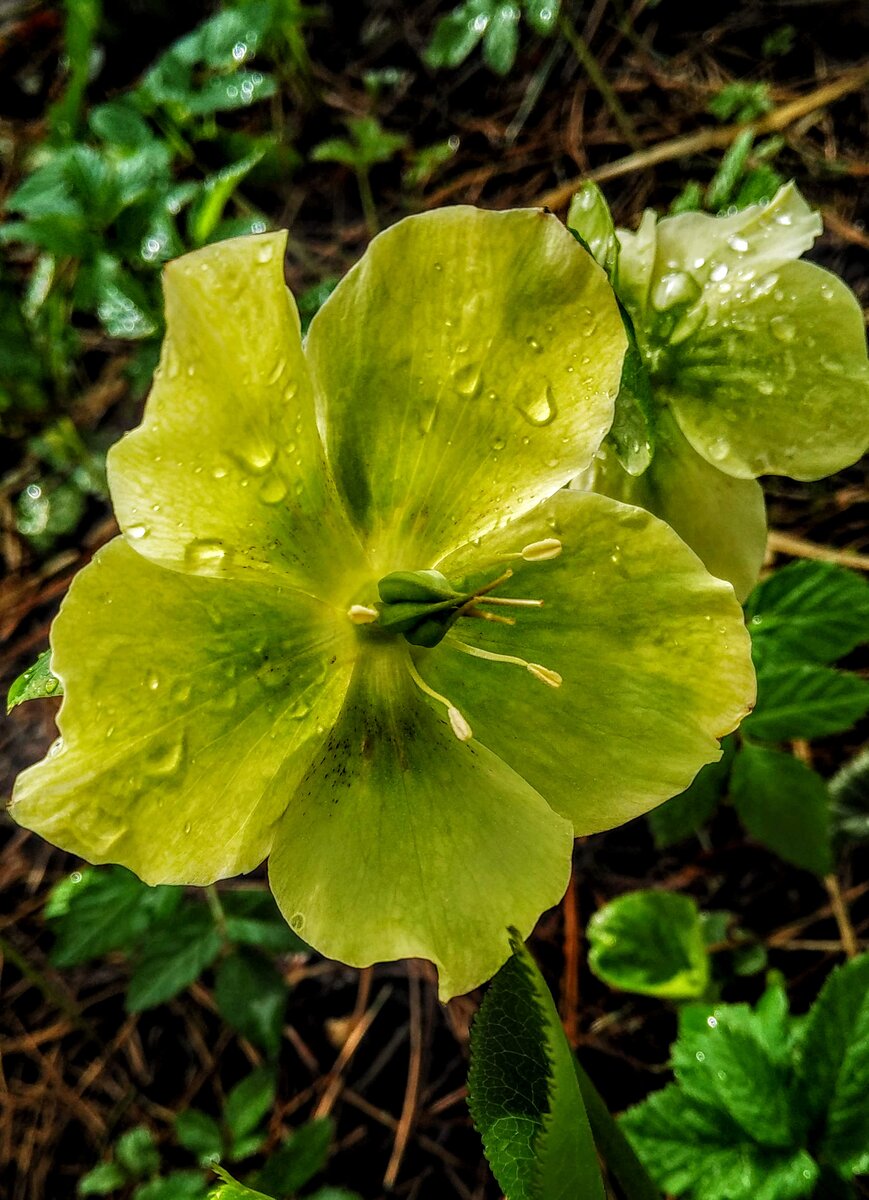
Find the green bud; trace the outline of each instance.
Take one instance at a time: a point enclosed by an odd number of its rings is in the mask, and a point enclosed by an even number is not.
[[[421,570],[417,571],[398,571],[385,576],[378,584],[378,589],[381,600],[390,605],[402,602],[416,602],[428,604],[441,601],[456,601],[467,598],[455,590],[441,573],[435,570]]]

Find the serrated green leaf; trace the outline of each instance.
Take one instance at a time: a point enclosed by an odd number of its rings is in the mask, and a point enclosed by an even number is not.
[[[160,1168],[160,1156],[151,1132],[146,1126],[136,1126],[120,1136],[115,1144],[114,1155],[117,1162],[131,1178],[140,1178],[154,1174]]]
[[[63,695],[63,688],[61,682],[51,671],[51,652],[49,648],[41,653],[34,664],[25,670],[10,686],[7,696],[7,713],[19,704],[31,700]]]
[[[175,1116],[175,1132],[178,1143],[193,1153],[202,1165],[208,1165],[222,1152],[223,1142],[220,1127],[214,1118],[197,1109],[188,1109]]]
[[[262,1066],[252,1072],[238,1083],[228,1094],[224,1111],[224,1120],[233,1140],[237,1141],[252,1134],[270,1110],[274,1102],[276,1091],[275,1070],[270,1066]]]
[[[842,767],[828,782],[832,805],[831,815],[836,832],[851,840],[860,841],[869,839],[869,748]]]
[[[869,983],[869,955],[865,954],[835,969],[828,979],[807,1018],[797,1057],[797,1068],[803,1104],[822,1157],[844,1172],[863,1173],[869,1171]]]
[[[494,979],[472,1029],[472,1057],[469,1075],[469,1105],[492,1169],[508,1200],[603,1200],[604,1196],[595,1150],[574,1068],[573,1059],[549,991],[528,952],[515,935],[511,938],[514,954]]]
[[[736,756],[730,782],[732,800],[748,832],[788,862],[821,875],[827,875],[832,869],[829,797],[823,779],[806,765],[787,753],[750,744],[744,746]]]
[[[215,997],[219,1012],[229,1026],[272,1055],[277,1054],[281,1041],[283,1023],[289,992],[283,977],[270,960],[254,949],[241,949],[229,955],[221,963],[216,974]]]
[[[133,1200],[205,1200],[208,1193],[208,1187],[201,1173],[197,1171],[183,1170],[173,1172],[167,1176],[155,1179],[139,1186],[133,1193]]]
[[[722,757],[718,762],[708,764],[702,768],[689,788],[650,812],[648,818],[657,848],[664,848],[695,834],[711,819],[726,791],[734,754],[734,738],[727,738],[722,743]]]
[[[611,986],[622,990],[673,999],[691,999],[703,995],[710,983],[710,967],[697,904],[689,897],[670,892],[636,891],[625,895],[605,905],[595,913],[588,925],[587,932],[590,944],[589,965],[596,975]]]
[[[798,561],[777,570],[753,591],[746,604],[746,614],[756,660],[760,662],[772,657],[789,661],[812,661],[823,664],[838,660],[869,639],[869,583],[856,573],[829,563]]]
[[[221,940],[210,914],[204,905],[192,903],[166,921],[151,930],[141,949],[127,992],[126,1007],[129,1012],[139,1012],[163,1003],[177,995],[195,981],[204,970],[214,962],[220,950]]]
[[[103,1162],[93,1168],[80,1178],[77,1185],[77,1196],[101,1196],[109,1194],[123,1187],[127,1182],[127,1175],[116,1162]]]
[[[183,888],[163,885],[151,888],[123,867],[112,866],[76,872],[54,887],[43,913],[56,938],[51,954],[52,963],[63,968],[82,964],[114,950],[131,951],[150,927],[169,916],[177,909],[183,894]]]
[[[848,730],[869,711],[869,682],[856,675],[817,664],[772,662],[757,671],[758,692],[756,709],[743,721],[743,730],[749,736],[772,741],[780,741],[797,738],[810,739]]]
[[[670,1085],[632,1109],[622,1118],[621,1125],[656,1182],[670,1194],[695,1200],[800,1200],[811,1195],[818,1172],[817,1165],[804,1149],[786,1149],[779,1152],[759,1146],[740,1134],[717,1108],[697,1103],[688,1098],[677,1085]],[[757,1121],[762,1122],[764,1116],[759,1112]]]
[[[220,893],[220,900],[224,913],[226,934],[229,941],[258,948],[275,954],[312,953],[311,949],[288,924],[280,912],[272,895],[265,887],[257,889],[231,890]]]
[[[282,1197],[303,1187],[325,1167],[332,1138],[334,1134],[334,1122],[329,1118],[311,1120],[296,1129],[288,1140],[270,1156],[265,1166],[255,1178],[256,1187]]]

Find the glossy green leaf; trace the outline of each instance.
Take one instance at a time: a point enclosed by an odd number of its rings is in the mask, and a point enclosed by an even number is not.
[[[160,365],[141,425],[112,448],[107,464],[113,504],[124,535],[140,554],[174,570],[267,583],[273,588],[293,584],[318,594],[327,584],[331,595],[356,586],[352,535],[332,493],[316,423],[313,393],[301,345],[298,315],[283,278],[283,257],[286,232],[237,239],[204,248],[167,266],[164,279],[167,327]]]
[[[215,995],[218,1011],[229,1026],[271,1055],[276,1055],[280,1047],[284,1018],[289,994],[285,979],[268,958],[251,949],[241,949],[223,959],[216,972]]]
[[[650,466],[639,476],[627,474],[609,447],[595,462],[586,482],[594,490],[623,502],[639,505],[667,522],[700,557],[710,573],[731,583],[739,600],[745,599],[757,582],[766,547],[767,535],[764,495],[757,481],[735,479],[725,474],[697,454],[683,436],[666,409],[657,417],[654,456]]]
[[[768,659],[830,663],[844,656],[869,639],[869,583],[857,573],[829,563],[798,561],[776,570],[755,589],[746,603],[746,616],[751,634],[754,656],[763,663]]]
[[[310,948],[286,923],[269,891],[263,888],[248,890],[233,890],[220,893],[220,902],[224,913],[226,934],[229,941],[254,947],[275,954],[310,952]]]
[[[690,897],[670,892],[638,891],[617,898],[597,910],[588,925],[587,934],[590,943],[589,966],[597,976],[614,988],[669,999],[685,1000],[702,996],[710,984],[710,965],[697,906]]]
[[[712,579],[673,531],[648,513],[589,493],[561,491],[524,519],[467,548],[439,566],[449,578],[460,578],[482,558],[498,559],[542,538],[556,536],[563,544],[561,556],[544,562],[512,561],[513,574],[503,591],[513,597],[542,599],[543,608],[519,612],[515,627],[485,622],[462,622],[434,652],[420,658],[419,671],[431,686],[460,705],[478,740],[521,774],[582,834],[637,816],[685,789],[703,765],[721,757],[718,740],[733,729],[753,702],[754,684],[746,653],[747,639],[740,609],[729,586]],[[468,653],[459,642],[488,654],[513,656],[559,673],[562,685],[551,689],[514,661],[494,661]]]
[[[114,1162],[103,1162],[93,1168],[80,1178],[76,1186],[76,1195],[81,1196],[102,1196],[117,1191],[127,1183],[127,1174]]]
[[[275,1102],[276,1088],[274,1067],[263,1066],[254,1070],[233,1088],[227,1097],[224,1112],[224,1119],[228,1130],[235,1142],[255,1133]]]
[[[130,1177],[139,1178],[154,1174],[160,1168],[160,1156],[155,1143],[154,1137],[150,1130],[144,1126],[137,1126],[127,1131],[117,1139],[114,1150],[114,1156],[119,1165],[125,1170]]]
[[[654,1094],[641,1105],[629,1111],[622,1123],[639,1155],[657,1183],[671,1195],[689,1196],[694,1200],[800,1200],[812,1196],[819,1168],[804,1148],[777,1150],[760,1146],[741,1134],[718,1108],[691,1101],[676,1085],[671,1085]],[[762,1124],[765,1115],[758,1110],[756,1120]]]
[[[501,2],[494,7],[483,37],[483,60],[493,71],[502,76],[508,74],[515,62],[518,46],[518,29],[520,10],[517,3]]]
[[[618,265],[619,245],[611,212],[599,185],[589,181],[581,187],[571,201],[566,222],[569,229],[577,234],[599,264],[606,272],[611,281],[616,278]]]
[[[193,1170],[182,1170],[173,1172],[166,1176],[151,1180],[135,1189],[131,1200],[206,1200],[208,1190],[201,1172]]]
[[[656,846],[662,848],[672,845],[696,833],[711,819],[726,791],[734,753],[734,738],[727,738],[722,744],[722,757],[718,762],[708,764],[701,769],[688,789],[651,811],[648,817]]]
[[[731,777],[731,797],[742,821],[749,833],[788,862],[821,875],[827,875],[832,869],[829,797],[823,779],[802,762],[786,753],[750,744],[744,746],[736,756]]]
[[[116,538],[76,578],[52,629],[53,665],[67,692],[57,721],[63,740],[43,761],[20,775],[13,793],[13,813],[18,822],[93,862],[121,860],[148,882],[205,883],[254,868],[268,853],[277,822],[322,737],[317,728],[332,721],[346,690],[353,633],[350,623],[308,596],[230,579],[216,580],[160,570]]]
[[[311,1120],[294,1130],[287,1141],[270,1155],[265,1165],[255,1178],[256,1186],[270,1194],[281,1196],[295,1192],[303,1187],[325,1167],[331,1142],[334,1135],[334,1122],[329,1118]]]
[[[181,900],[182,890],[178,888],[147,886],[123,867],[77,871],[54,887],[44,910],[45,919],[57,938],[50,956],[56,966],[64,968],[90,961],[114,950],[131,951],[152,926],[175,912]]]
[[[495,978],[473,1026],[469,1083],[469,1106],[493,1171],[508,1200],[575,1200],[603,1200],[604,1191],[588,1120],[574,1069],[573,1058],[548,988],[527,950],[518,938],[513,939],[514,954]]]
[[[34,664],[17,677],[10,687],[7,696],[7,713],[23,702],[30,700],[63,695],[63,690],[60,682],[51,670],[51,649],[42,652]]]
[[[655,449],[657,420],[650,379],[639,348],[631,319],[626,310],[620,306],[628,342],[619,389],[616,399],[613,422],[605,444],[607,448],[611,445],[620,466],[632,477],[641,475],[648,470]],[[597,466],[600,459],[596,457],[593,468]],[[606,451],[598,451],[599,457]]]
[[[483,212],[460,206],[408,218],[375,238],[363,259],[341,282],[312,322],[305,349],[317,390],[324,397],[327,445],[338,485],[366,545],[377,548],[378,577],[393,569],[419,569],[509,517],[514,519],[583,470],[611,424],[625,341],[617,306],[602,271],[555,218],[540,211]]]
[[[810,739],[848,730],[869,711],[869,681],[854,674],[811,663],[773,663],[762,667],[758,673],[758,694],[756,710],[744,721],[744,732],[750,736],[766,740],[779,741],[796,738]]]
[[[223,1148],[223,1140],[220,1128],[214,1118],[197,1109],[187,1109],[178,1113],[175,1119],[175,1135],[180,1145],[195,1154],[201,1165],[209,1165],[218,1158]]]
[[[210,240],[229,200],[239,185],[248,174],[262,159],[264,151],[258,151],[221,169],[218,173],[207,178],[189,213],[188,224],[191,240],[195,246],[200,246]]]
[[[869,955],[864,954],[837,968],[828,978],[808,1016],[797,1054],[797,1069],[802,1091],[802,1102],[817,1135],[820,1130],[820,1155],[844,1173],[864,1174],[869,1170],[869,1111],[865,1102],[869,1089]]]
[[[207,908],[200,904],[190,904],[152,930],[140,949],[127,991],[126,1004],[128,1012],[135,1013],[159,1005],[173,998],[195,981],[217,958],[221,945],[220,935]]]
[[[340,716],[315,759],[278,828],[269,863],[271,888],[290,925],[326,955],[360,967],[381,959],[423,956],[437,964],[442,998],[468,991],[490,977],[504,960],[508,945],[505,921],[528,933],[542,910],[557,903],[567,885],[573,831],[526,781],[478,741],[461,742],[454,736],[443,708],[426,699],[411,681],[403,651],[374,643],[360,660]]]
[[[424,55],[425,63],[432,68],[455,68],[465,60],[480,41],[491,19],[495,4],[492,0],[467,0],[440,19]]]

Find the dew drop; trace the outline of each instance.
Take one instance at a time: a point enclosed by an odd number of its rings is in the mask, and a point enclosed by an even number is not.
[[[697,1051],[695,1057],[698,1062],[703,1063],[706,1057],[704,1052],[700,1051]]]
[[[126,531],[127,536],[135,540],[139,540],[143,538],[147,535],[148,531],[147,526],[140,524],[135,524],[128,527]]]
[[[185,561],[190,568],[196,570],[205,570],[219,566],[227,558],[227,552],[221,541],[214,539],[195,539],[187,545],[185,552]]]
[[[271,475],[265,479],[260,488],[259,495],[264,504],[273,505],[280,503],[287,495],[287,486],[279,476],[275,475]]]
[[[259,264],[266,264],[272,261],[274,254],[274,245],[269,241],[262,244],[258,249],[256,257]]]
[[[290,919],[289,924],[292,929],[297,932],[301,932],[305,925],[305,916],[300,912],[295,912]]]
[[[746,253],[749,249],[749,243],[745,238],[735,235],[728,238],[727,244],[737,253]]]
[[[184,740],[183,735],[162,744],[158,744],[151,752],[149,756],[149,766],[152,773],[160,775],[169,775],[176,771],[180,765],[184,755]]]
[[[542,353],[542,346],[538,340],[532,336],[526,338],[528,346],[536,353]]]
[[[159,677],[155,674],[151,673],[147,678],[147,685],[150,690],[154,691],[158,689],[160,684]]]
[[[502,437],[496,437],[492,443],[492,449],[496,451],[500,451],[504,449],[506,444],[506,440]]]
[[[481,383],[480,375],[481,371],[479,364],[468,364],[459,368],[454,374],[453,378],[456,389],[461,395],[472,398],[479,394]]]
[[[188,820],[183,827],[183,831],[185,835],[189,835],[191,833],[192,825]]]
[[[287,363],[285,357],[280,357],[267,378],[267,384],[272,385],[277,383],[286,369]]]
[[[557,405],[551,387],[547,386],[541,396],[534,402],[527,404],[519,403],[515,405],[521,416],[530,424],[536,427],[548,426],[557,416]]]
[[[793,321],[786,317],[782,316],[775,316],[770,321],[770,331],[773,337],[780,342],[792,342],[797,335],[797,329]]]
[[[82,873],[79,871],[75,871],[71,873],[70,878],[72,882],[77,884],[81,882],[83,877]]]
[[[661,312],[665,312],[678,305],[686,305],[694,302],[700,296],[700,288],[694,279],[687,273],[683,271],[675,271],[664,274],[655,286],[652,296],[652,302],[655,309]]]
[[[728,441],[723,438],[718,438],[709,445],[709,456],[716,462],[721,462],[727,457],[730,451],[730,447]]]
[[[728,273],[728,266],[724,262],[713,267],[710,273],[710,277],[713,282],[720,282],[725,279]]]

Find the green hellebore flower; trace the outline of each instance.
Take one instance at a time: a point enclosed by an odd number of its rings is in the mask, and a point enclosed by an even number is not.
[[[626,340],[606,276],[553,217],[536,210],[491,213],[458,207],[406,219],[379,236],[315,317],[304,345],[283,273],[284,233],[242,238],[204,248],[169,265],[164,273],[168,332],[143,423],[111,451],[108,479],[122,532],[77,576],[52,630],[52,667],[64,685],[59,748],[19,777],[13,809],[19,822],[92,862],[122,862],[147,881],[202,884],[252,869],[268,855],[273,893],[291,925],[322,953],[356,965],[411,955],[434,960],[446,998],[489,978],[509,954],[508,925],[528,933],[542,910],[558,902],[568,880],[573,837],[625,821],[685,788],[750,706],[754,685],[746,633],[730,587],[714,580],[669,528],[642,510],[563,488],[587,464],[610,426]],[[410,640],[425,619],[441,635],[429,649]],[[410,621],[391,621],[397,604],[422,606]]]
[[[620,229],[613,286],[630,314],[651,380],[656,420],[654,457],[646,472],[632,476],[623,469],[610,446],[594,465],[592,486],[609,496],[643,506],[664,519],[696,550],[712,573],[731,582],[742,599],[756,583],[766,544],[765,507],[757,476],[774,473],[812,481],[855,463],[869,445],[869,365],[862,313],[855,296],[841,280],[814,264],[798,260],[822,231],[822,221],[789,183],[766,206],[754,205],[725,218],[693,213],[658,220],[647,211],[636,234]],[[588,191],[570,214],[578,234],[600,235],[602,198]]]

